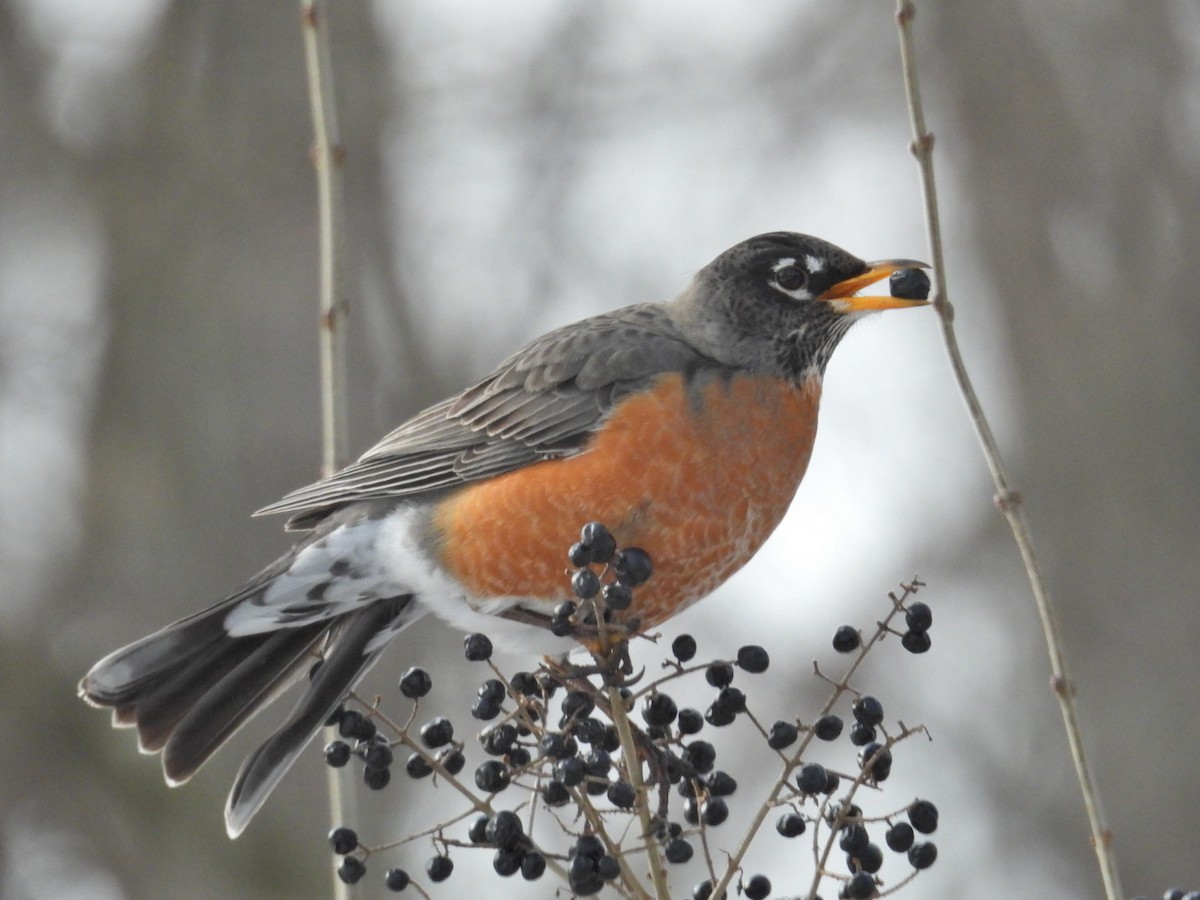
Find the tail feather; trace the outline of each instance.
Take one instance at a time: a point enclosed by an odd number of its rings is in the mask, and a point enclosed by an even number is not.
[[[360,504],[328,518],[302,542],[225,599],[105,657],[80,680],[79,693],[91,705],[112,708],[115,726],[136,727],[143,752],[162,752],[164,773],[171,786],[185,782],[244,724],[298,678],[323,644],[324,659],[285,724],[242,765],[226,808],[227,829],[232,837],[241,832],[333,709],[395,635],[424,611],[404,585],[391,581],[386,569],[370,562],[381,514],[375,506]]]
[[[290,685],[307,663],[315,662],[311,652],[328,629],[327,624],[316,624],[258,636],[229,640],[231,651],[219,668],[228,670],[214,683],[183,685],[187,693],[175,698],[165,698],[173,721],[163,748],[163,769],[169,784],[179,784],[185,782],[250,718]]]
[[[412,595],[404,595],[386,600],[377,601],[358,613],[346,616],[331,648],[286,722],[241,765],[228,799],[225,816],[228,835],[237,838],[308,743],[364,672],[374,663],[386,642],[377,640],[381,634],[399,631],[412,617]]]
[[[325,620],[242,636],[230,636],[223,625],[232,603],[224,602],[145,638],[104,658],[80,681],[79,695],[91,705],[112,708],[114,725],[137,728],[141,750],[150,753],[162,751],[165,777],[173,787],[186,781],[247,721],[301,675],[322,641],[328,642],[325,657],[286,723],[241,766],[226,808],[227,830],[232,838],[240,834],[316,732],[393,636],[421,613],[409,594],[368,602],[360,609]]]
[[[223,641],[210,647],[183,664],[175,671],[166,676],[161,683],[147,688],[132,707],[133,724],[137,726],[140,749],[148,754],[161,751],[188,710],[209,691],[214,680],[221,677],[220,673],[229,671],[254,650],[254,642],[248,640],[244,642]]]

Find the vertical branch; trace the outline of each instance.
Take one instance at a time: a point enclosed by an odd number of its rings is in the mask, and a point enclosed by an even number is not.
[[[1045,583],[1025,514],[1020,491],[1012,487],[1000,457],[999,447],[965,367],[954,328],[954,311],[947,292],[932,153],[934,138],[926,126],[915,64],[911,22],[916,14],[912,0],[897,0],[897,13],[903,74],[913,136],[912,150],[918,163],[926,214],[927,237],[934,270],[934,306],[940,321],[945,346],[953,373],[973,423],[996,489],[996,504],[1006,519],[1020,552],[1042,624],[1052,672],[1052,687],[1059,703],[1069,744],[1091,830],[1091,841],[1096,854],[1106,895],[1111,900],[1123,897],[1111,833],[1104,820],[1100,800],[1087,760],[1073,684],[1069,677],[1056,607]]]
[[[618,687],[610,683],[605,685],[609,698],[612,720],[619,736],[620,749],[623,755],[630,785],[634,788],[636,794],[635,807],[641,831],[640,839],[647,855],[647,863],[655,898],[659,900],[670,900],[670,892],[665,865],[659,851],[657,839],[653,833],[647,787],[642,776],[641,762],[622,696]]]
[[[327,28],[319,13],[319,0],[301,0],[302,20],[308,86],[314,130],[312,156],[317,178],[318,203],[320,288],[320,380],[322,423],[322,475],[327,477],[346,463],[348,442],[344,321],[346,304],[341,283],[341,272],[344,253],[344,230],[342,226],[342,188],[340,175],[344,154],[338,134]]]
[[[328,477],[346,463],[348,440],[344,320],[346,305],[341,285],[344,233],[342,226],[342,193],[340,171],[344,155],[338,133],[327,27],[318,0],[301,0],[301,22],[314,136],[312,155],[317,181],[319,241],[319,343],[322,440],[322,477]],[[347,806],[338,769],[325,767],[331,823],[336,827],[344,822]],[[334,871],[333,896],[338,900],[347,900],[350,890]]]

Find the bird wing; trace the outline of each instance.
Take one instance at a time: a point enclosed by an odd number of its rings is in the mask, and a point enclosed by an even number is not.
[[[716,365],[686,342],[662,304],[643,304],[600,315],[546,334],[501,363],[494,372],[457,395],[427,408],[392,431],[357,461],[330,477],[292,492],[255,514],[291,513],[289,529],[309,528],[333,510],[352,502],[410,497],[501,474],[546,459],[577,454],[621,398],[643,387],[660,374]]]

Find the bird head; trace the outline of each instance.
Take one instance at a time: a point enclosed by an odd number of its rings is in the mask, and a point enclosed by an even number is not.
[[[928,300],[884,295],[862,295],[858,292],[900,270],[929,268],[925,263],[903,258],[867,262],[819,238],[788,232],[773,232],[754,237],[731,247],[698,272],[690,285],[672,304],[672,316],[697,346],[722,363],[756,372],[779,374],[798,380],[822,374],[832,352],[852,324],[875,311],[927,305]]]

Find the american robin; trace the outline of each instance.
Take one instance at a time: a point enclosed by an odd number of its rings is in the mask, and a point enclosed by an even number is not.
[[[869,263],[814,237],[778,231],[751,238],[718,255],[673,301],[630,306],[549,332],[503,362],[486,378],[409,419],[347,468],[258,512],[291,514],[286,527],[308,533],[295,547],[228,597],[105,657],[80,681],[79,694],[92,705],[112,707],[115,726],[137,726],[142,751],[161,752],[167,783],[182,784],[247,720],[323,655],[290,717],[241,767],[225,809],[229,836],[239,835],[302,749],[392,638],[426,612],[513,646],[554,654],[573,646],[535,623],[572,594],[564,572],[564,544],[588,520],[606,523],[619,544],[647,550],[656,569],[624,615],[650,629],[709,593],[749,560],[783,517],[806,470],[814,440],[823,374],[831,353],[853,323],[870,311],[921,305],[925,301],[856,293],[893,272],[925,265],[904,259]]]

